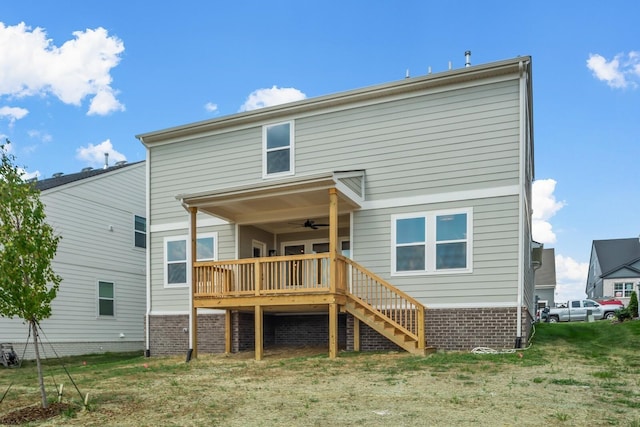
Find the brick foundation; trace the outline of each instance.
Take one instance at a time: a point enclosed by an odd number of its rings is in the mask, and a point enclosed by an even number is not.
[[[310,346],[328,346],[328,314],[298,315],[280,315],[264,314],[263,344],[265,349],[277,346],[303,347]],[[150,316],[150,356],[187,354],[189,341],[189,323],[187,315],[164,315],[160,316]],[[224,343],[225,314],[199,314],[198,319],[198,352],[207,353],[221,353],[225,352]],[[253,313],[233,312],[232,317],[232,352],[251,351],[255,349],[255,340],[254,331],[255,326]],[[341,313],[338,320],[339,334],[339,349],[345,349],[347,345],[347,316]]]
[[[515,307],[510,308],[428,309],[425,315],[427,345],[440,350],[452,350],[467,351],[479,346],[499,349],[516,347],[516,325],[517,311]],[[309,346],[328,346],[328,314],[298,315],[282,315],[264,314],[264,349],[276,346],[304,347]],[[184,315],[150,316],[151,335],[150,354],[154,356],[185,354],[188,349],[188,316]],[[200,314],[198,318],[198,351],[205,353],[224,353],[225,314]],[[233,312],[232,317],[232,352],[254,350],[254,313]],[[390,350],[402,351],[402,349],[361,322],[360,327],[361,351]],[[353,350],[353,319],[351,315],[340,314],[338,323],[339,331],[339,349]],[[523,308],[521,347],[526,346],[531,328],[531,318]]]

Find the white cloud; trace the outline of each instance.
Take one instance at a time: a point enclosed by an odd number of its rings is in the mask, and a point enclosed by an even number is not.
[[[576,261],[570,257],[566,257],[556,253],[555,264],[556,262],[556,294],[555,301],[560,302],[572,299],[580,299],[585,297],[585,290],[589,263],[581,263]]]
[[[258,89],[251,93],[243,105],[241,106],[240,111],[249,111],[257,109],[281,104],[305,99],[306,95],[298,89],[292,88],[278,88],[276,85],[271,88],[266,88]]]
[[[105,163],[105,153],[109,153],[109,165],[113,165],[115,162],[127,160],[125,156],[114,149],[110,140],[108,139],[97,145],[89,144],[85,147],[81,147],[76,150],[76,158],[85,161],[89,166],[96,167],[102,167]]]
[[[555,215],[561,208],[565,206],[565,202],[556,200],[554,193],[556,181],[552,179],[545,179],[543,180],[537,180],[533,182],[532,193],[532,202],[533,210],[532,217],[533,239],[538,242],[543,243],[556,243],[556,236],[552,229],[549,219]]]
[[[218,108],[218,105],[210,102],[207,102],[204,107],[207,112],[213,113],[217,112]]]
[[[54,139],[53,138],[50,134],[36,130],[29,130],[27,133],[30,138],[37,139],[45,143],[50,142]]]
[[[29,111],[23,108],[3,106],[4,107],[0,107],[0,118],[8,118],[10,127],[15,121],[23,118],[27,115]]]
[[[124,107],[115,97],[115,92],[111,86],[112,80],[110,72],[118,64],[125,45],[116,37],[110,36],[104,28],[89,29],[73,32],[74,39],[67,41],[60,47],[54,46],[44,30],[40,28],[31,29],[24,22],[14,26],[6,26],[0,21],[0,46],[2,50],[0,65],[3,75],[0,81],[0,96],[20,97],[53,95],[66,104],[80,105],[85,98],[91,98],[88,114],[106,114],[116,111],[123,111]]]
[[[18,172],[20,173],[23,180],[23,181],[27,181],[34,178],[39,178],[42,174],[38,171],[33,172],[29,172],[21,168],[18,168]]]
[[[609,61],[604,57],[598,54],[590,54],[587,62],[587,66],[592,72],[595,77],[600,80],[606,82],[607,85],[613,88],[637,87],[640,79],[640,52],[636,51],[631,51],[627,54],[619,54]]]

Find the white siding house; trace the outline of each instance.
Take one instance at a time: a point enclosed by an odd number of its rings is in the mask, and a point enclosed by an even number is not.
[[[346,301],[355,293],[354,262],[370,277],[416,300],[426,311],[424,322],[427,347],[447,349],[469,349],[476,346],[515,347],[525,344],[535,312],[534,276],[531,255],[531,185],[533,178],[533,141],[531,57],[519,57],[281,105],[138,135],[147,149],[149,226],[148,322],[146,347],[149,354],[256,349],[261,345],[310,345],[336,341],[341,348],[384,348],[391,342],[372,333]],[[300,254],[329,253],[334,243],[336,252],[328,260],[350,265],[345,271],[344,288],[325,304],[290,307],[291,300],[260,299],[268,267],[248,287],[256,295],[251,305],[227,299],[244,293],[237,263],[227,261],[274,255],[292,283]],[[194,276],[197,269],[206,265],[215,272],[229,272],[225,283]],[[198,294],[196,285],[227,286],[220,293]],[[379,296],[368,305],[385,310]],[[333,320],[332,304],[338,305],[337,321]],[[273,296],[286,290],[273,284]],[[321,284],[328,281],[319,272],[317,279]],[[264,316],[264,325],[255,319]]]
[[[41,323],[45,357],[94,353],[143,350],[144,333],[146,250],[145,162],[115,165],[106,169],[84,170],[79,173],[57,176],[37,182],[41,200],[45,206],[47,221],[62,238],[52,265],[55,272],[63,278],[58,293],[52,304],[52,316]],[[21,357],[29,334],[28,328],[18,319],[0,318],[0,342],[12,342]],[[32,338],[28,339],[26,358],[33,357]]]

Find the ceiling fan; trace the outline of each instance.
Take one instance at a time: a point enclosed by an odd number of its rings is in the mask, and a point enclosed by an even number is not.
[[[331,224],[321,223],[316,223],[314,220],[308,219],[301,224],[296,223],[292,223],[293,225],[297,225],[301,227],[314,229],[314,230],[319,228],[320,227],[327,227]]]

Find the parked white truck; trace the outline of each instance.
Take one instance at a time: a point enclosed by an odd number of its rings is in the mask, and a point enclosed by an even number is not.
[[[615,317],[615,311],[623,307],[616,304],[601,304],[589,299],[571,300],[561,306],[555,308],[551,308],[546,315],[549,322],[554,323],[562,321],[584,321],[589,320],[589,315],[592,315],[594,320],[609,319]]]

